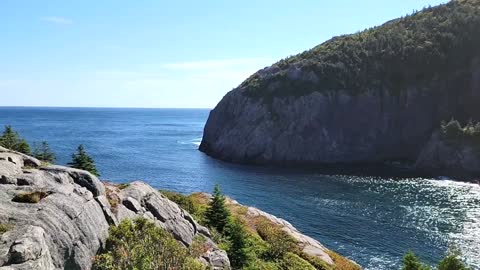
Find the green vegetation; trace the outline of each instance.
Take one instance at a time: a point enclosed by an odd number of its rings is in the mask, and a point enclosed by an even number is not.
[[[19,193],[14,196],[12,200],[13,202],[26,203],[37,203],[39,202],[48,195],[48,193],[41,191],[35,191],[31,192],[25,192]]]
[[[413,252],[409,251],[403,258],[403,265],[402,270],[427,270],[431,268],[427,266],[420,262],[420,261],[415,255]]]
[[[192,215],[192,216],[197,217],[200,210],[194,204],[192,200],[188,197],[184,195],[175,192],[163,190],[160,190],[161,193],[170,200],[176,203],[183,209]]]
[[[197,270],[203,270],[207,269],[196,258],[201,255],[203,244],[202,239],[196,239],[189,249],[186,248],[174,239],[172,235],[156,225],[152,222],[142,218],[132,220],[124,220],[117,226],[113,226],[110,228],[105,250],[94,258],[93,269],[102,270],[116,270],[139,269],[145,270],[168,269]]]
[[[359,267],[343,257],[333,252],[329,253],[336,265],[330,265],[318,258],[304,253],[301,246],[287,233],[278,225],[263,217],[249,217],[247,208],[231,202],[222,195],[218,186],[214,189],[214,195],[211,199],[208,195],[201,193],[195,193],[187,196],[172,192],[161,192],[166,196],[181,204],[182,208],[194,208],[194,218],[203,225],[210,227],[212,238],[221,248],[226,250],[230,259],[233,269],[252,270],[289,270],[306,269],[329,270],[359,270]],[[212,217],[226,223],[221,233],[212,222]],[[221,215],[212,215],[213,209],[220,209]]]
[[[205,211],[205,216],[206,224],[211,227],[216,229],[217,231],[221,233],[224,231],[225,227],[228,223],[228,219],[230,214],[228,210],[225,205],[225,197],[221,193],[219,185],[216,185],[213,192],[213,196],[211,202],[210,200],[209,206],[206,212]]]
[[[226,230],[226,234],[230,243],[228,255],[232,266],[236,269],[242,269],[248,262],[249,252],[248,247],[249,245],[248,240],[248,236],[244,225],[241,220],[237,219],[232,219],[229,223]]]
[[[122,190],[126,188],[131,184],[128,183],[121,183],[123,184],[119,184],[117,185],[118,189]]]
[[[458,140],[465,140],[474,141],[480,144],[480,122],[474,123],[473,121],[469,121],[463,128],[459,121],[452,118],[449,122],[442,122],[441,125],[442,134],[443,134],[445,138],[455,141]]]
[[[11,150],[23,153],[29,155],[31,152],[30,147],[28,143],[25,139],[21,138],[18,132],[14,131],[12,127],[7,125],[4,130],[3,134],[0,138],[0,146],[7,148]]]
[[[349,90],[353,94],[373,90],[385,90],[395,93],[405,90],[410,86],[422,87],[446,77],[455,79],[455,90],[471,81],[471,72],[467,72],[480,47],[480,0],[456,0],[439,6],[426,8],[411,15],[387,22],[381,26],[375,27],[350,35],[336,37],[312,49],[280,61],[273,65],[271,74],[256,73],[240,85],[247,89],[247,95],[254,97],[291,96],[305,95],[315,91],[328,91]],[[300,69],[305,76],[298,77],[291,74],[294,69]],[[439,87],[429,87],[433,89],[442,89]]]
[[[434,269],[439,270],[468,270],[464,263],[459,259],[460,255],[459,252],[454,250],[449,252],[446,257],[441,260],[438,264],[438,266]],[[403,258],[403,265],[402,270],[429,270],[433,268],[431,268],[420,261],[413,252],[409,251]]]
[[[51,163],[55,162],[56,158],[55,154],[52,152],[48,143],[49,142],[44,141],[39,145],[34,145],[34,149],[33,153],[34,157],[42,161],[47,163]]]
[[[0,236],[6,232],[12,229],[13,227],[12,225],[8,224],[6,224],[0,223]]]
[[[72,155],[72,160],[68,165],[74,168],[80,169],[88,171],[94,175],[99,177],[99,173],[96,168],[94,161],[87,153],[83,145],[79,145],[76,153]]]

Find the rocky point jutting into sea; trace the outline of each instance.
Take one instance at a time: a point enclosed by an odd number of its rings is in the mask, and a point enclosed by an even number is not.
[[[133,182],[123,187],[101,181],[89,172],[62,166],[44,164],[35,158],[0,147],[0,224],[9,228],[0,234],[0,269],[91,269],[92,259],[105,245],[110,226],[118,225],[122,220],[142,217],[152,221],[158,226],[171,233],[178,242],[185,246],[191,245],[195,237],[200,235],[206,239],[206,246],[199,260],[213,269],[230,269],[230,263],[226,253],[215,244],[208,229],[198,224],[190,214],[168,199],[157,190],[142,182]],[[289,235],[295,239],[305,254],[315,257],[330,266],[338,263],[330,256],[331,252],[317,241],[300,233],[290,223],[250,206],[244,215],[250,219],[264,218],[276,226],[280,226]],[[15,199],[20,194],[31,194],[37,192],[42,194],[38,201],[23,202]],[[237,202],[229,199],[229,204],[240,206]]]
[[[480,174],[479,140],[480,126],[473,133],[475,122],[480,120],[480,0],[457,0],[435,7],[425,9],[416,13],[355,34],[336,37],[312,49],[295,56],[289,57],[257,72],[225,96],[211,112],[205,128],[200,150],[215,158],[238,163],[305,165],[340,164],[371,164],[402,163],[409,164],[414,170],[437,174]],[[474,122],[459,133],[472,131],[474,139],[466,139],[461,134],[455,138],[445,138],[441,133],[441,122],[457,119],[465,125],[470,119]]]

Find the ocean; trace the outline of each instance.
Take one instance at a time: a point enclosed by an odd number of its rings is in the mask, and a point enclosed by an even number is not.
[[[480,185],[437,179],[356,176],[326,173],[320,171],[238,165],[227,163],[210,158],[198,150],[205,122],[208,117],[209,109],[137,109],[0,107],[0,126],[10,125],[32,144],[47,140],[57,156],[57,163],[66,164],[79,144],[83,144],[94,159],[101,174],[101,179],[119,183],[142,180],[159,189],[166,189],[186,193],[202,191],[211,192],[215,184],[219,184],[224,193],[243,204],[254,206],[287,220],[304,233],[317,239],[327,247],[354,260],[367,269],[398,269],[405,251],[412,250],[425,262],[435,264],[451,246],[460,249],[467,262],[476,269],[480,269]]]

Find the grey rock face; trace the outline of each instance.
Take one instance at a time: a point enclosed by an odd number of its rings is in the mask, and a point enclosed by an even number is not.
[[[2,245],[0,248],[0,265],[10,264],[14,267],[0,267],[0,269],[54,269],[54,267],[45,236],[45,231],[40,227],[28,225],[24,226],[20,226],[11,231],[6,232],[5,234],[1,236]]]
[[[108,195],[119,198],[119,204],[117,210],[117,219],[120,221],[126,218],[131,218],[137,216],[144,217],[154,221],[158,225],[171,233],[175,239],[188,246],[192,243],[196,235],[200,235],[206,238],[209,247],[205,254],[201,258],[204,263],[210,266],[215,270],[230,269],[230,263],[227,255],[225,251],[219,249],[210,238],[210,233],[208,229],[198,224],[189,213],[180,208],[178,205],[169,200],[159,192],[150,186],[142,182],[131,182],[126,188],[120,190],[114,186],[107,186]]]
[[[86,173],[68,174],[69,168],[56,167],[39,170],[22,168],[30,158],[14,152],[2,152],[3,155],[7,155],[13,160],[19,159],[23,161],[15,164],[16,170],[2,170],[10,166],[8,159],[0,161],[0,174],[3,179],[5,175],[16,181],[4,182],[0,187],[0,223],[14,225],[13,230],[1,236],[7,240],[0,243],[1,249],[9,249],[8,253],[2,255],[2,266],[7,266],[12,269],[90,269],[92,258],[100,247],[104,245],[108,232],[109,225],[100,206],[92,193],[87,187],[91,189],[91,185],[81,186],[86,183],[82,180],[81,175]],[[37,203],[21,203],[11,201],[16,194],[35,191],[46,192],[47,196]],[[94,186],[100,186],[101,182],[94,176],[90,181]],[[22,233],[26,228],[30,228],[27,233]]]
[[[439,79],[427,86],[406,88],[396,94],[385,89],[372,90],[354,94],[355,90],[349,91],[313,92],[307,95],[264,98],[260,97],[251,97],[246,93],[247,89],[240,87],[229,92],[210,113],[204,132],[200,150],[215,158],[238,163],[273,164],[296,164],[309,165],[343,163],[347,164],[364,163],[379,164],[391,160],[409,160],[414,162],[434,130],[440,126],[440,122],[454,117],[461,120],[476,119],[480,120],[480,89],[478,69],[472,68],[471,82],[463,82],[461,87],[455,84],[455,77]],[[292,67],[291,79],[310,76]],[[275,72],[268,68],[258,72],[259,74]],[[268,88],[276,89],[274,81]]]
[[[435,132],[422,150],[417,160],[415,165],[417,169],[432,171],[436,171],[440,174],[446,172],[462,174],[462,173],[479,174],[480,172],[480,151],[479,146],[472,143],[474,142],[449,140],[443,137],[440,132]]]
[[[41,167],[40,161],[34,168],[35,159],[0,147],[0,223],[12,225],[12,229],[0,236],[0,269],[90,269],[93,258],[100,248],[104,247],[108,234],[109,225],[116,225],[125,218],[145,217],[153,221],[159,226],[169,231],[177,240],[185,245],[190,245],[197,234],[205,236],[212,244],[206,253],[202,260],[215,269],[230,269],[228,257],[208,238],[210,234],[207,229],[198,225],[189,214],[148,185],[140,182],[134,182],[123,190],[111,185],[105,185],[89,172],[60,166]],[[46,196],[37,203],[23,203],[11,201],[18,193],[45,192]],[[109,200],[116,201],[118,205],[111,205]]]

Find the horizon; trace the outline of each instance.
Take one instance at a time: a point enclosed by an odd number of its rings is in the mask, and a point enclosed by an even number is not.
[[[5,34],[0,47],[0,91],[2,95],[0,106],[19,107],[130,108],[187,108],[212,109],[228,91],[233,89],[255,72],[291,55],[295,55],[318,45],[335,36],[355,33],[405,15],[411,14],[416,10],[448,2],[444,0],[410,0],[392,3],[379,0],[341,3],[303,1],[293,4],[287,1],[272,1],[232,3],[213,2],[207,3],[188,2],[184,3],[133,3],[115,1],[71,3],[56,0],[47,2],[27,1],[5,1],[0,12],[0,26]]]
[[[7,106],[0,105],[0,108],[47,108],[45,109],[50,108],[54,109],[57,108],[62,109],[60,108],[71,109],[162,109],[183,110],[212,110],[215,108],[199,107],[125,107],[107,106],[103,107],[89,106],[51,106],[33,105],[21,106],[23,105],[15,106],[11,106],[5,105]]]

